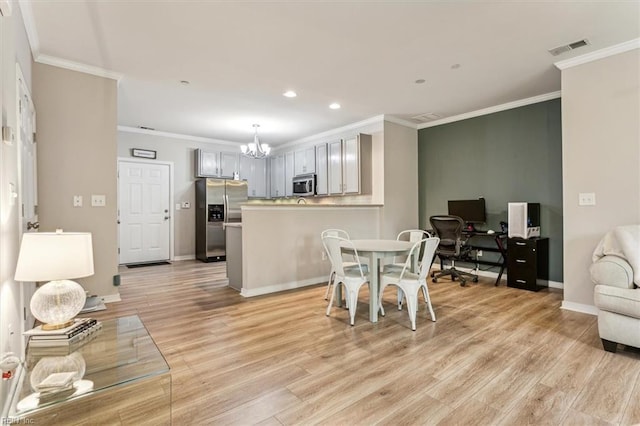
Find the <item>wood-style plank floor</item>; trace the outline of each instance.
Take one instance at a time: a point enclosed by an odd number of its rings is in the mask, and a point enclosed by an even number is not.
[[[368,321],[368,291],[365,286],[360,295],[355,327],[348,326],[348,311],[335,307],[330,317],[325,316],[324,284],[266,296],[245,299],[224,284],[225,264],[182,261],[167,265],[122,270],[121,302],[108,304],[108,310],[92,314],[99,319],[135,314],[139,315],[171,367],[173,424],[188,425],[230,424],[295,425],[328,424],[369,425],[373,424],[512,425],[532,424],[569,425],[595,424],[630,425],[640,422],[640,351],[619,346],[618,354],[605,353],[599,341],[596,317],[560,309],[562,294],[554,289],[536,293],[494,285],[489,279],[462,287],[443,278],[429,287],[438,322],[433,323],[424,304],[418,313],[417,331],[411,331],[407,313],[394,308],[395,288],[388,288],[384,297],[387,314],[375,325]]]

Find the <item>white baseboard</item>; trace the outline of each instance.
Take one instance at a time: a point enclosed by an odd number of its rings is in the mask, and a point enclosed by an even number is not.
[[[240,295],[244,297],[251,297],[299,288],[308,286],[312,285],[316,285],[326,280],[326,276],[321,276],[323,277],[312,278],[304,280],[285,283],[276,284],[268,286],[251,289],[242,288]]]
[[[497,279],[498,273],[496,272],[479,270],[477,273],[478,276],[486,277],[490,278]],[[564,288],[563,282],[559,282],[548,280],[548,287],[551,288],[559,289],[563,290]],[[460,270],[472,273],[473,269],[464,267],[457,266]],[[503,281],[507,281],[508,274],[505,270],[501,278],[501,282]],[[434,262],[432,269],[440,270],[440,266]]]
[[[563,309],[597,316],[598,312],[598,308],[594,306],[590,305],[581,304],[567,301],[563,301],[561,307]]]
[[[118,302],[121,301],[121,297],[119,293],[118,291],[118,293],[110,295],[102,296],[103,301],[106,303]]]
[[[195,254],[192,254],[190,255],[174,256],[172,260],[175,261],[193,260],[196,259]]]

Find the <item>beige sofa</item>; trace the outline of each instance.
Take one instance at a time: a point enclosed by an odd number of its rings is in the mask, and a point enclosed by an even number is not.
[[[634,271],[630,263],[622,257],[617,255],[602,255],[594,256],[594,261],[590,268],[591,279],[596,284],[594,290],[594,301],[598,311],[598,327],[603,346],[606,351],[615,352],[619,343],[640,349],[640,288],[634,284]]]

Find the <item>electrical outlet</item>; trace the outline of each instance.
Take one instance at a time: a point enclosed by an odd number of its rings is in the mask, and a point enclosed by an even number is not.
[[[83,197],[80,195],[74,195],[73,198],[73,207],[82,207],[83,203]]]
[[[183,201],[181,205],[182,208],[184,209],[188,209],[192,206],[191,205],[189,201]]]

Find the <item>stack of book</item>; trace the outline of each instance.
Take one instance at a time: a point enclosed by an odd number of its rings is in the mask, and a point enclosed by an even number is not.
[[[74,324],[68,327],[56,330],[42,330],[41,325],[35,328],[27,331],[24,334],[30,337],[29,344],[29,348],[40,347],[61,347],[66,348],[77,347],[92,339],[102,327],[102,323],[93,318],[78,318],[74,320]]]

